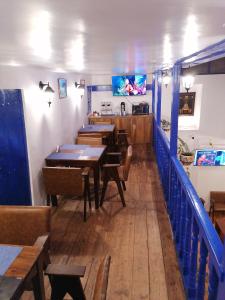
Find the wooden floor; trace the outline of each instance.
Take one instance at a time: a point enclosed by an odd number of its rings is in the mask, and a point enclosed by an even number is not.
[[[61,201],[60,206],[52,211],[52,261],[56,263],[75,264],[83,264],[88,266],[83,282],[87,299],[91,299],[95,276],[100,260],[107,252],[112,258],[110,270],[107,300],[142,300],[146,299],[155,300],[180,300],[185,299],[181,277],[179,271],[172,239],[170,227],[156,165],[152,155],[146,146],[136,146],[133,161],[125,195],[127,207],[123,209],[114,182],[110,185],[103,208],[92,212],[86,223],[82,221],[83,202],[68,199]],[[48,281],[46,277],[46,285],[47,297],[49,300],[50,290]],[[22,299],[32,299],[27,293]]]

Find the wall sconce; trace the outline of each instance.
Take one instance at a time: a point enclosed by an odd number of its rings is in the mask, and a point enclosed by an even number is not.
[[[45,84],[41,81],[39,83],[39,88],[48,94],[49,97],[48,102],[49,108],[52,102],[51,100],[51,96],[54,92],[54,91],[50,85],[49,86],[49,82]]]
[[[162,81],[166,88],[167,88],[169,83],[170,83],[171,79],[171,77],[168,73],[168,70],[166,70],[165,73],[163,73]]]
[[[76,82],[75,83],[75,88],[78,89],[79,89],[79,93],[82,99],[83,95],[84,97],[85,87],[85,80],[82,80],[81,78],[80,83]]]
[[[182,77],[183,88],[184,86],[185,90],[186,88],[187,94],[192,87],[193,87],[195,78],[193,77],[195,76],[188,74],[190,75],[186,75]]]
[[[75,83],[75,87],[81,89],[85,89],[85,80],[82,80],[81,78],[80,83],[76,82]]]

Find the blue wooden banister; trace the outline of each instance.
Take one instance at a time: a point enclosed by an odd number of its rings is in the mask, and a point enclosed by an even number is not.
[[[154,148],[160,177],[173,233],[176,250],[187,298],[189,300],[204,300],[206,298],[210,300],[225,300],[225,241],[223,245],[212,223],[193,186],[183,167],[177,157],[178,120],[179,104],[180,78],[181,68],[188,65],[194,65],[214,59],[225,55],[225,39],[200,51],[178,60],[174,65],[172,69],[173,80],[172,81],[172,87],[173,97],[171,111],[171,125],[170,142],[161,127],[161,100],[162,96],[161,85],[161,80],[162,70],[155,71],[154,76],[153,110],[154,116]]]
[[[224,252],[224,247],[209,217],[194,188],[177,157],[170,154],[169,143],[165,134],[155,121],[154,127],[156,139],[155,146],[155,152],[161,180],[173,231],[175,245],[185,288],[188,299],[195,299],[199,300],[204,299],[206,284],[206,269],[209,273],[208,292],[208,299],[220,300],[225,299],[225,294],[219,291],[224,291]],[[218,296],[220,292],[223,296]]]

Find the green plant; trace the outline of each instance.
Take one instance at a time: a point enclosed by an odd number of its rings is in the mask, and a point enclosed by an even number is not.
[[[179,137],[178,138],[178,153],[179,155],[183,154],[181,155],[192,156],[193,154],[192,150],[191,152],[187,144],[184,140]]]

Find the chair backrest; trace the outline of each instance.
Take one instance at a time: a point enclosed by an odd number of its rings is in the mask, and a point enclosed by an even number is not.
[[[127,181],[128,179],[129,173],[131,162],[133,151],[131,144],[130,146],[128,146],[126,153],[126,154],[123,166],[123,173],[124,181]]]
[[[225,204],[225,191],[211,191],[210,194],[210,201],[212,201],[213,199],[214,203],[221,203]]]
[[[0,206],[0,244],[28,245],[32,246],[34,244],[38,237],[50,233],[50,226],[51,212],[50,207],[42,206]]]
[[[92,137],[78,136],[76,139],[76,144],[92,145],[102,145],[102,137]]]
[[[78,137],[83,137],[98,138],[102,138],[103,134],[102,136],[102,133],[78,133]]]
[[[94,124],[97,125],[110,125],[113,123],[110,121],[95,121]]]
[[[51,195],[82,195],[83,193],[83,188],[82,169],[80,168],[57,167],[56,167],[44,167],[42,170],[44,183],[46,194]]]
[[[136,124],[132,124],[131,139],[132,144],[136,143],[135,142],[136,136],[136,126],[137,128]]]
[[[111,257],[108,254],[102,261],[98,270],[95,286],[94,291],[93,300],[106,300],[107,294],[108,279],[110,266]]]

